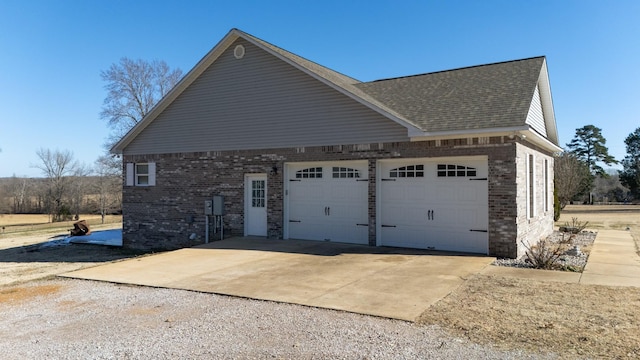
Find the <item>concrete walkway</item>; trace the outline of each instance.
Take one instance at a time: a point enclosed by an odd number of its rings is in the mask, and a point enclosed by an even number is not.
[[[635,243],[629,231],[611,230],[599,230],[583,273],[576,273],[556,271],[490,266],[482,270],[482,274],[488,275],[525,278],[542,281],[553,281],[593,285],[622,286],[640,287],[640,258],[636,251]]]
[[[280,240],[244,237],[227,239],[200,246],[93,267],[60,275],[65,277],[198,291],[326,308],[412,321],[429,307],[463,284],[466,279],[482,270],[496,259],[491,257],[407,249],[376,247],[312,241]]]
[[[634,241],[629,231],[604,230],[599,230],[598,235],[579,283],[586,284],[616,286],[627,286],[640,287],[640,256],[638,256]]]

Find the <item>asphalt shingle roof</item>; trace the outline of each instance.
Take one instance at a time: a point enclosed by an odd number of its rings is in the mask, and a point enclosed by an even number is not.
[[[430,132],[461,130],[471,130],[520,126],[524,125],[534,92],[544,61],[544,57],[532,58],[405,77],[355,84],[360,89],[408,119],[425,131]]]

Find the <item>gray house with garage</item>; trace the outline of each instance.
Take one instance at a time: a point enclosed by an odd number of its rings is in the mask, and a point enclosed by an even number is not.
[[[130,248],[162,249],[192,246],[205,241],[208,220],[203,204],[217,195],[224,196],[224,215],[221,219],[225,236],[260,236],[276,239],[297,239],[478,253],[504,257],[522,256],[525,243],[532,244],[553,231],[553,153],[560,151],[545,57],[538,57],[368,82],[362,82],[322,66],[241,31],[233,28],[136,127],[111,149],[123,157],[125,175],[123,185],[123,244]]]

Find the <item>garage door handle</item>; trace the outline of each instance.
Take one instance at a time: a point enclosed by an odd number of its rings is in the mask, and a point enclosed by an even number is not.
[[[486,178],[472,178],[468,180],[473,181],[475,180],[478,181],[485,181],[489,179]]]
[[[302,221],[298,220],[289,220],[290,223],[299,223]]]
[[[355,225],[359,226],[368,226],[368,224],[362,223],[359,223]]]
[[[475,229],[471,229],[468,231],[475,232],[482,232],[487,233],[488,231],[489,230]]]
[[[394,228],[397,226],[395,225],[380,225],[383,227],[390,227]]]
[[[396,179],[381,179],[381,181],[396,181]]]
[[[370,180],[368,179],[356,179],[356,181],[365,181],[366,182]]]

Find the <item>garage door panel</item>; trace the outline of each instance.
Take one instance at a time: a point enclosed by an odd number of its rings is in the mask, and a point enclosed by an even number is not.
[[[288,178],[296,181],[289,181],[288,213],[290,220],[300,220],[300,222],[289,223],[288,234],[289,238],[316,240],[326,240],[364,244],[368,243],[368,228],[357,227],[357,224],[368,224],[368,162],[364,161],[354,162],[288,164]],[[299,171],[308,173],[307,177],[294,178]]]
[[[381,224],[390,226],[395,225],[400,225],[417,224],[425,221],[427,217],[426,211],[422,206],[410,205],[404,206],[398,205],[386,207],[385,211],[386,215],[383,220]]]
[[[453,232],[451,238],[455,239],[455,242],[448,242],[442,245],[444,250],[455,251],[460,251],[478,253],[488,253],[487,244],[486,233],[460,230]]]
[[[301,203],[295,204],[291,207],[292,214],[296,214],[292,218],[292,220],[306,220],[310,219],[317,218],[323,215],[324,209],[320,208],[313,203]]]
[[[469,230],[487,230],[488,222],[488,191],[486,178],[487,160],[471,159],[444,158],[442,159],[419,159],[382,162],[380,167],[383,177],[392,169],[399,172],[403,169],[409,169],[408,164],[422,163],[424,168],[424,177],[383,182],[380,187],[380,217],[381,225],[395,225],[395,228],[379,228],[381,245],[487,253],[488,249],[487,232],[478,232]]]
[[[329,237],[331,241],[340,242],[354,243],[361,244],[368,244],[368,226],[359,226],[351,222],[343,221],[335,221],[329,231]]]
[[[381,237],[394,240],[392,244],[382,244],[385,245],[412,248],[420,248],[425,249],[430,246],[427,242],[427,237],[425,231],[422,229],[418,229],[411,227],[395,226],[397,227],[382,227],[381,232]]]
[[[290,223],[289,228],[290,233],[289,237],[293,239],[316,240],[325,240],[322,230],[325,225],[321,223],[316,223],[308,221],[299,221],[301,222]]]

